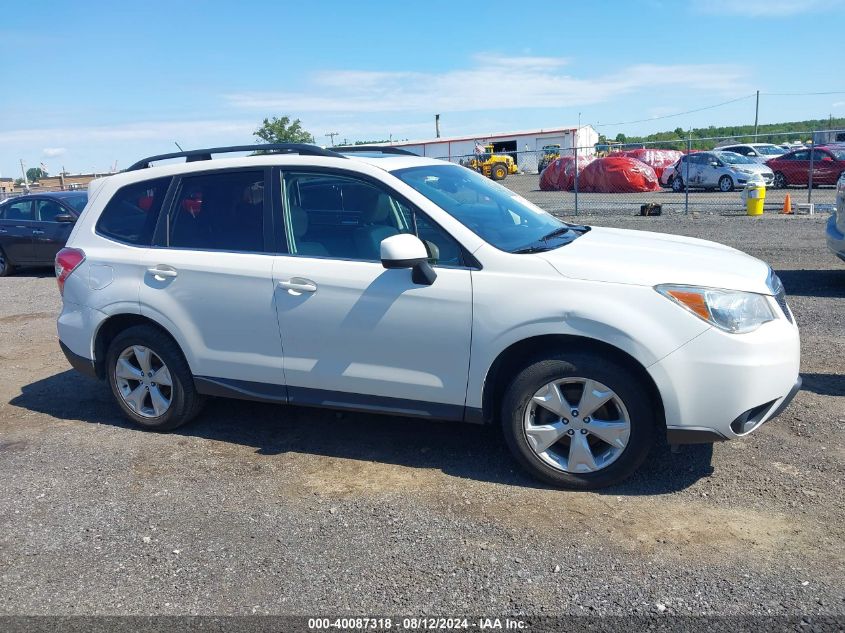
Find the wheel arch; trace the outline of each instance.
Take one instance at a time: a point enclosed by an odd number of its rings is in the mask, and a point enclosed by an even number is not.
[[[525,365],[526,359],[551,350],[559,350],[597,353],[607,357],[611,357],[628,369],[638,377],[647,390],[657,416],[657,428],[664,434],[666,429],[665,414],[662,398],[656,384],[644,366],[630,354],[619,348],[599,340],[581,336],[560,334],[547,334],[529,337],[513,343],[501,352],[491,364],[484,381],[482,396],[482,422],[491,423],[496,419],[508,381]]]
[[[110,316],[102,322],[95,333],[94,342],[94,364],[97,377],[103,380],[106,376],[106,356],[110,344],[119,333],[131,327],[142,325],[149,325],[159,330],[173,341],[185,357],[184,350],[174,335],[162,324],[146,316],[135,313],[118,313]]]

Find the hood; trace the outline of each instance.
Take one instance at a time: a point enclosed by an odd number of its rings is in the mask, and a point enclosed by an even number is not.
[[[568,245],[536,255],[547,260],[560,274],[574,279],[648,286],[668,283],[701,286],[771,294],[766,283],[769,271],[767,264],[740,251],[717,243],[698,239],[652,232],[598,227],[594,228]]]
[[[744,168],[755,173],[767,173],[772,172],[770,168],[762,162],[755,162],[752,164],[730,165],[733,169],[737,171]]]

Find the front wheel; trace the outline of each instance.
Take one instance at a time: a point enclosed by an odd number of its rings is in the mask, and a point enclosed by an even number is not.
[[[110,345],[106,360],[109,383],[116,401],[127,417],[137,424],[150,430],[169,431],[191,420],[201,410],[204,398],[196,391],[190,370],[180,349],[172,339],[157,328],[146,324],[129,328],[116,336]]]
[[[671,187],[674,192],[679,193],[684,191],[684,184],[682,179],[679,175],[672,178]]]
[[[720,178],[718,182],[718,187],[721,192],[728,192],[733,191],[734,187],[734,182],[730,176],[725,175]]]
[[[622,366],[590,353],[573,353],[534,361],[525,367],[514,379],[505,393],[501,415],[505,438],[516,459],[536,478],[556,486],[575,489],[595,489],[618,483],[635,471],[646,457],[654,441],[655,416],[653,407],[639,378]]]
[[[505,179],[507,175],[507,168],[502,164],[495,164],[492,169],[492,179],[497,181]]]

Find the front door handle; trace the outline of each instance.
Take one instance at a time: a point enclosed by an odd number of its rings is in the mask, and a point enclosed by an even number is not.
[[[46,231],[35,229],[32,232],[33,235],[43,235],[45,232]]]
[[[317,290],[317,286],[315,282],[304,278],[295,277],[287,280],[278,281],[278,287],[295,292],[305,292],[312,293]]]
[[[177,271],[173,268],[161,266],[149,268],[148,267],[147,272],[154,276],[158,280],[163,280],[166,278],[174,278],[178,276]]]

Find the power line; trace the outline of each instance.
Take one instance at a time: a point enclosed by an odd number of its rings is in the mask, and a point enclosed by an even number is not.
[[[761,95],[768,96],[808,96],[831,95],[838,95],[845,94],[845,91],[829,91],[827,92],[791,92],[769,93],[760,93]]]
[[[687,111],[667,115],[652,117],[644,119],[604,124],[596,124],[595,127],[604,127],[615,126],[666,119],[716,108],[757,96],[753,93],[727,101]]]

